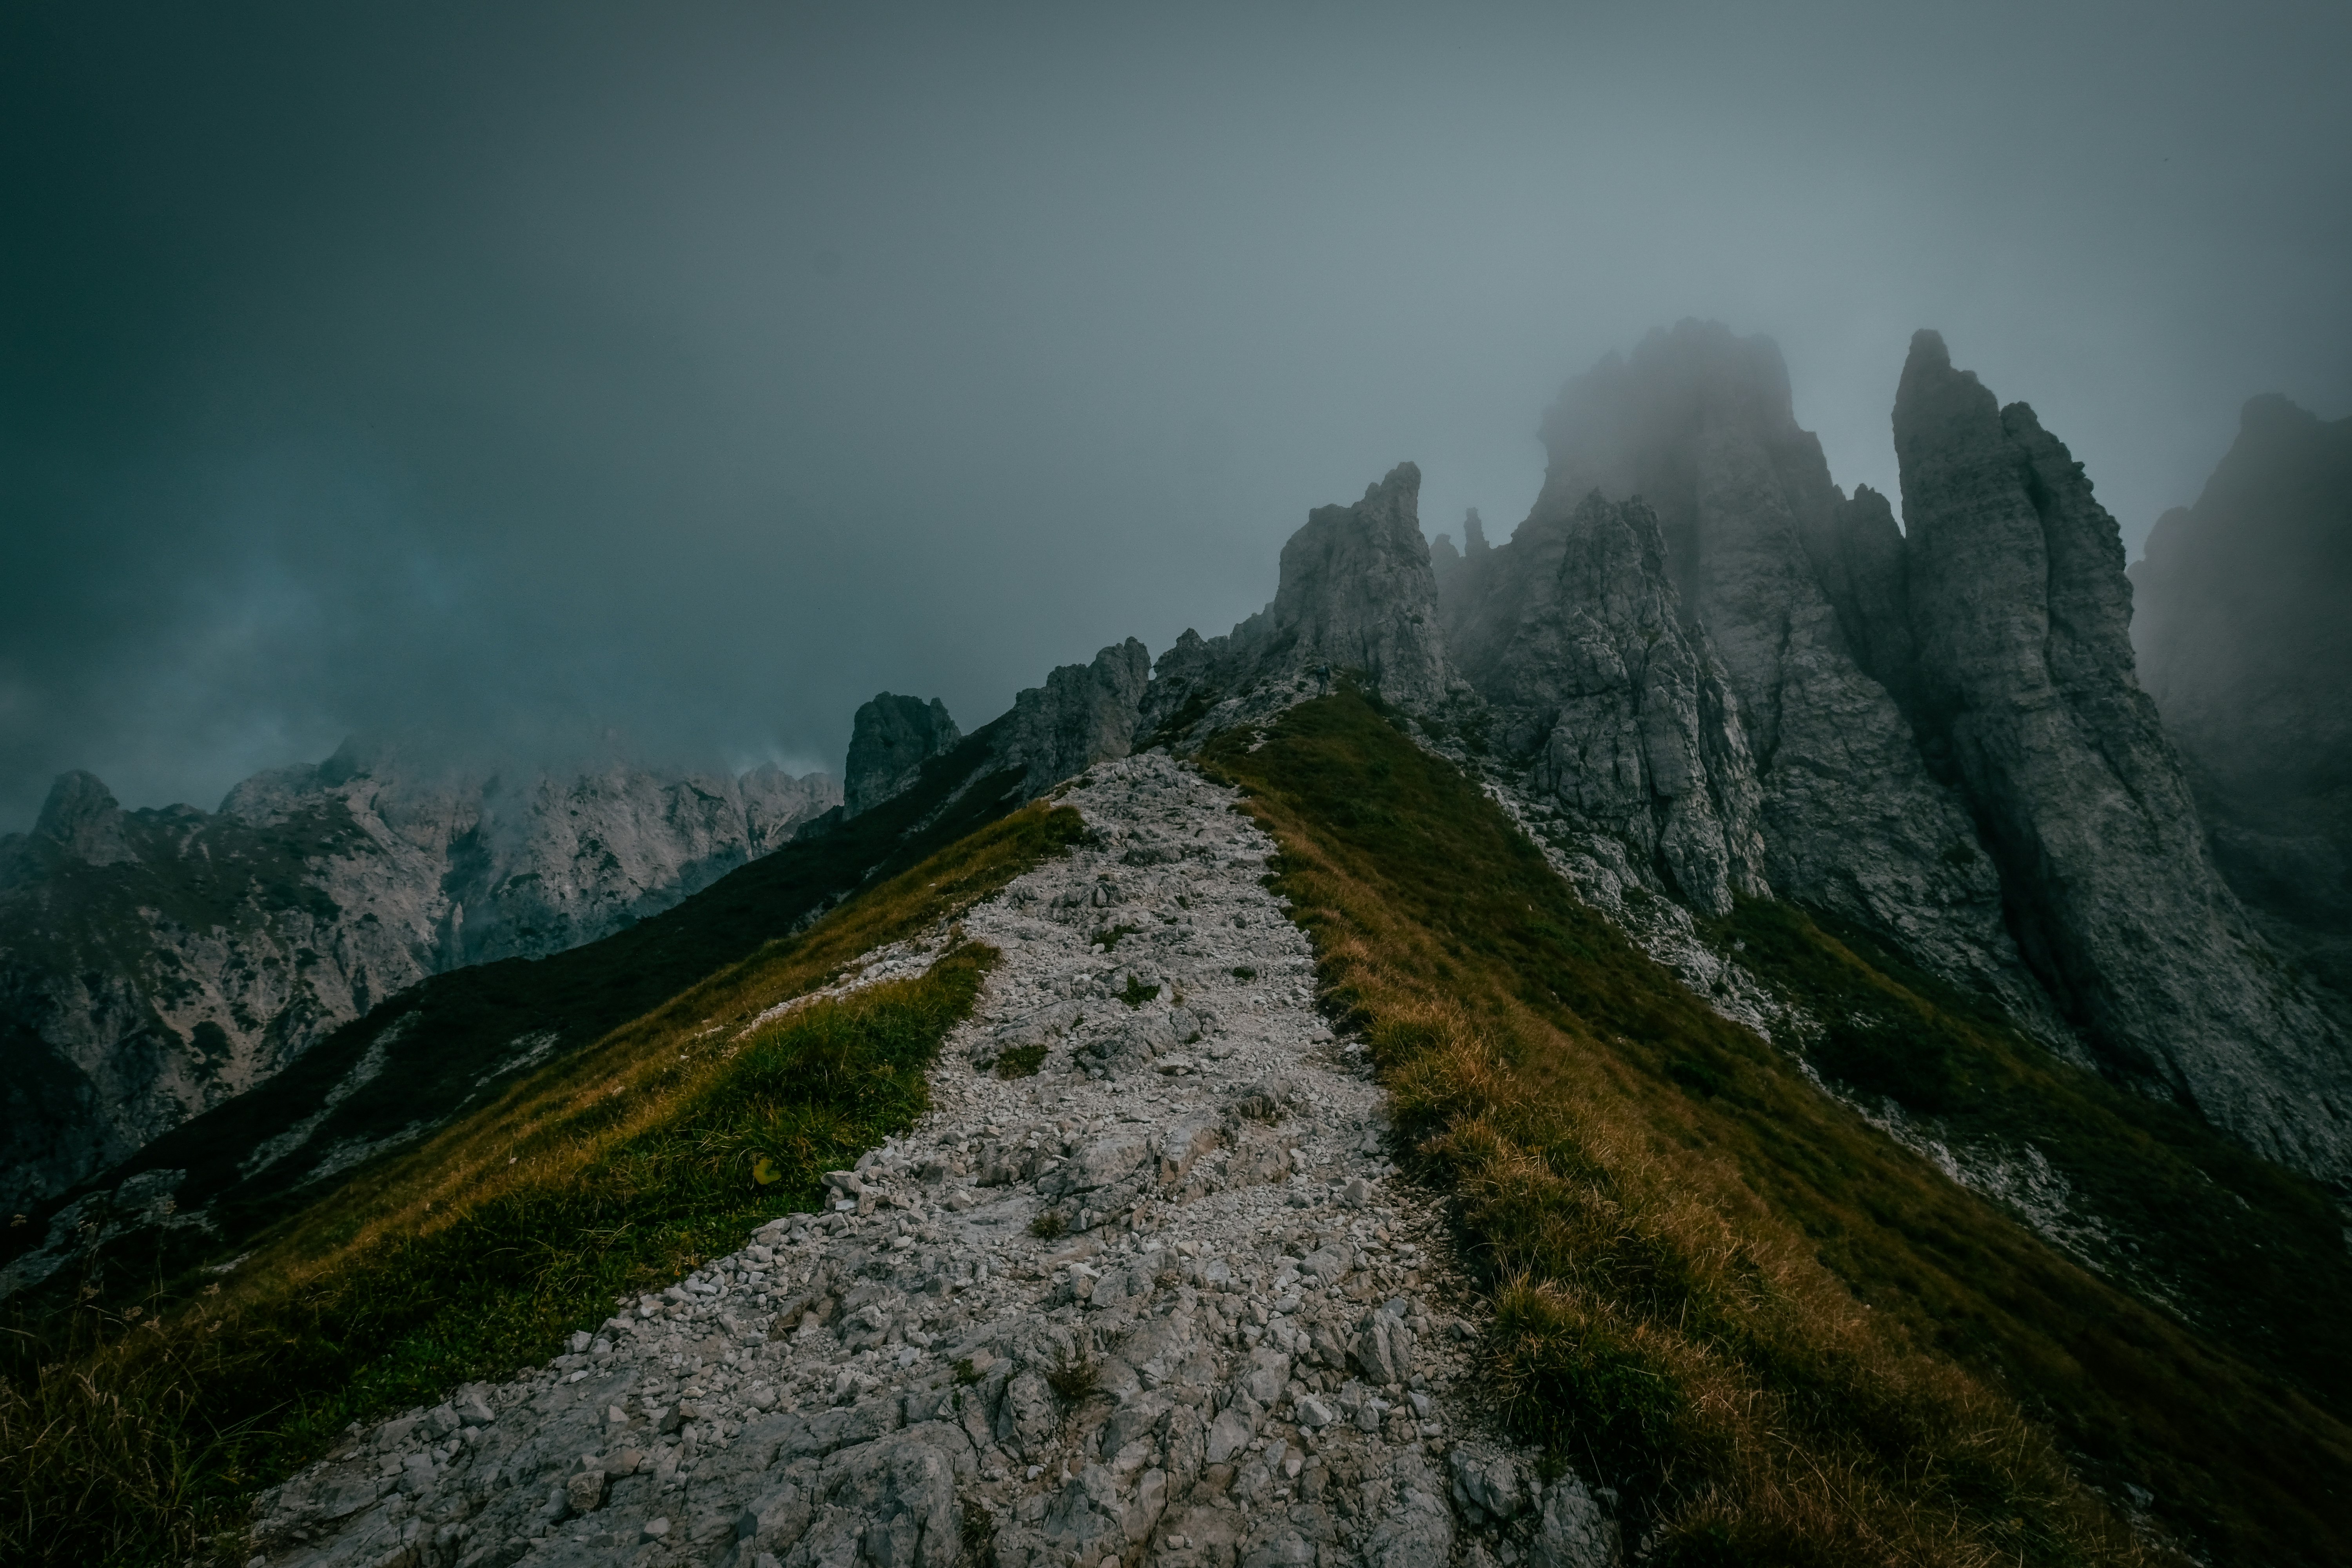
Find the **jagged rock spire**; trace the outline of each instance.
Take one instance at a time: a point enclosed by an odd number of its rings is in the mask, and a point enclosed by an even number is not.
[[[1353,505],[1318,507],[1282,550],[1280,584],[1271,610],[1272,655],[1295,670],[1327,665],[1336,671],[1359,671],[1384,699],[1411,709],[1433,709],[1444,700],[1447,674],[1436,608],[1436,584],[1418,519],[1419,468],[1410,462],[1400,464]]]
[[[1917,718],[1931,744],[1946,749],[2000,863],[2011,916],[2026,955],[2063,1005],[2114,1062],[2158,1078],[2259,1149],[2305,1169],[2342,1173],[2352,1160],[2352,1110],[2341,1047],[2315,1007],[2277,974],[2212,867],[2180,768],[2135,676],[2128,635],[2130,596],[2118,531],[2069,453],[2022,403],[2001,407],[1973,374],[1955,369],[1938,334],[1915,335],[1893,416],[1907,531],[1907,596],[1920,672]]]
[[[1618,503],[1638,497],[1654,512],[1681,623],[1718,658],[1747,756],[1718,748],[1719,789],[1734,790],[1734,772],[1750,772],[1773,889],[1857,920],[1899,941],[1925,967],[1991,994],[2045,1036],[2063,1037],[2002,926],[1998,883],[1958,795],[1933,777],[1892,694],[1857,661],[1867,635],[1845,626],[1815,566],[1814,553],[1838,551],[1845,532],[1874,523],[1894,533],[1884,502],[1845,501],[1833,485],[1815,438],[1794,423],[1785,365],[1769,338],[1738,338],[1720,324],[1686,321],[1569,383],[1543,422],[1550,465],[1538,502],[1510,542],[1451,577],[1444,602],[1450,654],[1480,689],[1555,590],[1579,507],[1594,492]],[[1884,537],[1853,544],[1865,573],[1886,555]],[[1888,591],[1874,578],[1857,601],[1882,602]]]
[[[1735,894],[1766,894],[1756,778],[1732,698],[1702,629],[1684,624],[1654,512],[1640,500],[1613,504],[1594,491],[1577,508],[1559,539],[1558,564],[1546,593],[1529,597],[1507,640],[1487,642],[1491,660],[1470,676],[1491,703],[1508,753],[1527,759],[1528,782],[1587,832],[1623,847],[1628,868],[1654,874],[1667,890],[1705,913],[1728,913]]]
[[[1340,680],[1359,679],[1386,700],[1413,712],[1433,713],[1455,697],[1438,616],[1436,574],[1417,519],[1420,469],[1409,461],[1396,466],[1355,505],[1316,508],[1281,551],[1281,577],[1274,602],[1223,637],[1206,640],[1190,628],[1160,658],[1142,705],[1142,730],[1213,728],[1332,689]]]

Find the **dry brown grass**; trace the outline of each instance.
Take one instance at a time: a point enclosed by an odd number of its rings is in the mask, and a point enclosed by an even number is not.
[[[1523,1432],[1553,1443],[1654,1509],[1660,1559],[1875,1563],[1980,1568],[2018,1560],[2129,1564],[2146,1556],[2014,1404],[1867,1311],[1795,1228],[1772,1212],[1671,1099],[1642,1092],[1623,1067],[1523,1003],[1502,973],[1467,988],[1433,986],[1433,936],[1374,887],[1296,833],[1284,837],[1286,888],[1313,887],[1325,984],[1345,998],[1390,1074],[1402,1121],[1423,1131],[1420,1152],[1444,1167],[1498,1285],[1491,1369],[1505,1409]],[[1843,1431],[1795,1406],[1800,1394],[1757,1363],[1764,1352],[1799,1362],[1839,1405],[1875,1404],[1881,1418]]]
[[[1882,1205],[1871,1246],[1918,1272],[1939,1268],[1940,1232],[1963,1227],[2095,1293],[2096,1283],[1813,1089],[1770,1047],[1718,1019],[1578,904],[1465,780],[1413,748],[1356,698],[1296,709],[1257,752],[1220,746],[1209,761],[1250,790],[1250,808],[1282,845],[1277,884],[1316,940],[1326,1003],[1367,1039],[1418,1157],[1459,1195],[1457,1214],[1497,1308],[1489,1369],[1509,1420],[1598,1481],[1619,1489],[1651,1563],[2124,1564],[2174,1559],[2169,1550],[2136,1539],[2003,1384],[1999,1358],[1958,1358],[1922,1336],[1919,1315],[1858,1297],[1854,1280],[1826,1261],[1831,1230],[1862,1224],[1807,1187],[1832,1165]],[[1969,1324],[1982,1339],[2032,1344],[2035,1323]],[[1721,1087],[1694,1093],[1668,1068],[1687,1055],[1685,1073]]]

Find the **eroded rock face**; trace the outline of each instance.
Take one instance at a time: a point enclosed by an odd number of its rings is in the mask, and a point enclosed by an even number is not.
[[[2261,948],[2211,863],[2181,770],[2136,678],[2129,638],[2130,595],[2116,524],[2097,503],[2081,468],[2022,403],[2002,408],[1973,374],[1955,369],[1938,335],[1915,336],[1894,414],[1906,522],[1907,597],[1919,670],[1915,716],[1929,748],[1949,761],[2001,867],[2011,919],[2027,958],[2067,1013],[2113,1063],[2159,1079],[2259,1150],[2306,1170],[2341,1173],[2352,1159],[2352,1104],[2341,1040]]]
[[[1012,711],[998,722],[1003,726],[995,748],[1003,763],[1026,769],[1025,789],[1037,794],[1096,763],[1127,756],[1133,749],[1152,662],[1142,642],[1131,637],[1100,650],[1090,664],[1058,667],[1050,673],[1044,687],[1021,690]]]
[[[1591,833],[1621,846],[1628,865],[1654,874],[1664,889],[1706,913],[1728,913],[1734,893],[1767,894],[1756,775],[1733,698],[1703,630],[1683,622],[1655,513],[1641,500],[1614,503],[1590,493],[1561,527],[1542,535],[1544,568],[1517,558],[1504,576],[1486,578],[1495,604],[1463,603],[1457,620],[1473,652],[1463,671],[1491,705],[1490,735],[1507,755],[1523,760],[1528,787]]]
[[[884,692],[860,706],[853,719],[853,732],[845,761],[843,802],[845,816],[857,815],[903,791],[917,779],[924,762],[952,748],[961,737],[942,702]]]
[[[2345,996],[2352,994],[2352,418],[2322,421],[2282,397],[2266,395],[2245,405],[2239,437],[2193,506],[2167,511],[2149,536],[2145,557],[2129,571],[2136,589],[2132,637],[2142,686],[2159,707],[2168,733],[2183,755],[2220,869],[2274,942],[2309,965]]]
[[[1191,629],[1161,658],[1143,701],[1143,733],[1171,739],[1263,716],[1294,701],[1328,693],[1343,680],[1358,680],[1384,700],[1412,712],[1433,715],[1468,693],[1448,668],[1437,605],[1436,579],[1418,521],[1419,468],[1410,461],[1397,466],[1352,506],[1318,507],[1284,546],[1276,598],[1226,636],[1206,640]]]
[[[322,764],[270,771],[235,787],[215,814],[187,806],[128,812],[88,773],[61,777],[33,832],[0,838],[0,1027],[9,1041],[0,1119],[0,1201],[21,1205],[118,1161],[180,1122],[263,1081],[333,1029],[427,975],[469,963],[562,951],[654,914],[782,842],[839,796],[831,778],[759,769],[738,777],[665,775],[623,765],[566,776],[455,777],[413,770],[385,748],[349,744]]]
[[[1794,423],[1785,367],[1769,339],[1739,339],[1717,323],[1685,322],[1570,384],[1544,421],[1550,464],[1537,504],[1507,545],[1465,561],[1450,577],[1444,605],[1450,652],[1485,693],[1511,641],[1555,594],[1580,508],[1594,492],[1613,502],[1640,498],[1655,515],[1682,625],[1698,668],[1717,668],[1748,754],[1744,767],[1725,734],[1704,750],[1728,844],[1749,818],[1764,837],[1764,877],[1779,894],[1832,910],[1891,936],[1927,968],[1995,996],[2030,1028],[2064,1037],[2003,930],[1998,880],[1957,794],[1933,777],[1887,683],[1907,664],[1900,596],[1901,543],[1883,499],[1863,492],[1848,502],[1832,484],[1816,439]],[[1727,886],[1743,884],[1734,853],[1727,856]],[[1738,805],[1751,788],[1759,800],[1751,818]]]
[[[1273,606],[1268,659],[1296,669],[1319,666],[1362,672],[1383,698],[1406,709],[1433,710],[1445,700],[1447,674],[1436,606],[1435,582],[1418,520],[1419,468],[1412,463],[1400,464],[1352,507],[1319,507],[1283,547],[1280,584]]]

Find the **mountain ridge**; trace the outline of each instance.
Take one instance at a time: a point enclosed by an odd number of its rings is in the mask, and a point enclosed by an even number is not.
[[[768,766],[733,777],[659,774],[619,764],[565,779],[410,772],[392,747],[349,742],[323,763],[271,770],[233,786],[214,814],[184,805],[129,812],[89,773],[63,774],[31,832],[0,838],[0,1023],[18,1068],[0,1122],[0,1202],[17,1208],[131,1152],[170,1127],[266,1079],[341,1025],[428,975],[478,963],[557,952],[659,911],[787,840],[799,825],[838,800],[839,784],[820,773],[798,779]]]

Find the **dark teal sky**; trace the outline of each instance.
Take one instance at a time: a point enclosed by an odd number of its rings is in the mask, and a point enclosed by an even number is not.
[[[2025,398],[2076,451],[2135,545],[2162,508],[2192,499],[2252,393],[2277,389],[2332,417],[2352,410],[2352,11],[2339,5],[1128,6],[114,5],[12,5],[1,20],[0,830],[26,826],[56,771],[89,766],[132,805],[203,804],[256,768],[323,755],[352,730],[429,727],[467,752],[550,753],[605,737],[652,759],[837,766],[854,705],[879,688],[940,695],[967,726],[1105,641],[1221,630],[1271,595],[1278,544],[1313,504],[1350,499],[1401,458],[1422,464],[1432,533],[1475,504],[1499,533],[1523,515],[1541,475],[1536,420],[1562,379],[1685,313],[1777,337],[1839,480],[1894,488],[1887,412],[1909,331],[1934,325],[2004,399]]]

